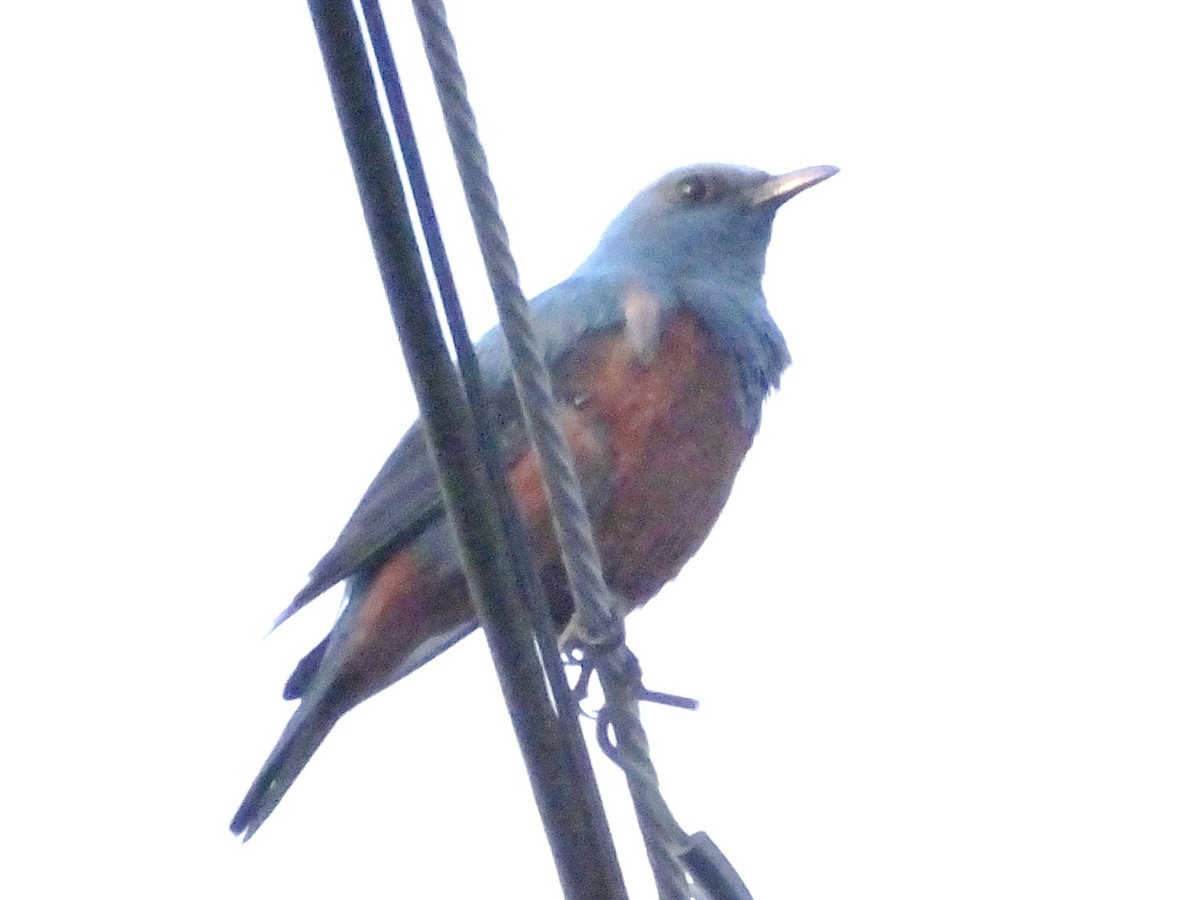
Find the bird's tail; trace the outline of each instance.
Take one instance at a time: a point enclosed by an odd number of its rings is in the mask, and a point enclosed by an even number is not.
[[[342,710],[333,709],[330,704],[318,696],[302,701],[232,819],[230,826],[232,832],[247,840],[254,834],[275,808],[340,717]]]

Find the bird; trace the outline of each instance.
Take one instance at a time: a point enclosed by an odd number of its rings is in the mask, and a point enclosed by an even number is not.
[[[775,213],[786,201],[839,172],[834,166],[814,166],[774,176],[753,167],[701,163],[672,171],[640,191],[603,233],[596,248],[570,277],[530,301],[530,313],[551,375],[559,417],[579,474],[608,586],[622,615],[645,603],[680,572],[714,527],[761,421],[763,403],[791,361],[784,337],[767,309],[762,282]],[[301,659],[284,687],[284,699],[301,701],[229,825],[245,841],[259,829],[343,714],[448,649],[478,626],[420,423],[407,431],[370,486],[331,549],[313,568],[308,583],[276,620],[276,627],[320,594],[346,581],[345,601],[329,635]],[[496,412],[508,481],[523,516],[556,626],[566,629],[573,614],[533,450],[525,438],[503,338],[495,327],[480,339],[476,348],[487,397]]]

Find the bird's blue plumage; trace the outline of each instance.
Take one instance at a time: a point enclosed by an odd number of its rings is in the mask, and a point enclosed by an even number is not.
[[[605,231],[596,249],[568,279],[531,300],[530,312],[550,368],[586,334],[621,327],[625,317],[624,299],[631,288],[641,289],[658,301],[664,318],[681,306],[695,313],[735,363],[741,381],[740,410],[752,434],[759,427],[762,400],[776,386],[790,359],[784,338],[768,312],[761,284],[775,206],[746,199],[746,191],[770,178],[767,173],[746,167],[701,165],[675,171],[642,191]],[[320,593],[372,565],[443,514],[435,470],[417,423],[406,434],[374,480],[334,546],[314,568],[309,583],[276,621],[281,622]],[[483,336],[476,345],[485,389],[497,395],[498,408],[516,411],[504,338],[497,326]],[[691,202],[680,194],[681,184],[708,193]]]
[[[590,453],[591,477],[614,483],[604,511],[588,506],[604,527],[596,534],[611,589],[637,604],[649,599],[699,547],[721,508],[760,421],[762,404],[791,360],[783,337],[767,310],[761,284],[774,213],[788,198],[837,172],[828,166],[776,176],[740,166],[705,165],[676,170],[640,192],[604,233],[596,249],[567,280],[531,300],[530,312],[566,418],[573,418],[579,453]],[[278,622],[341,581],[349,582],[348,600],[330,636],[299,663],[284,692],[302,702],[233,819],[232,830],[249,836],[266,818],[342,713],[434,656],[475,627],[436,476],[419,423],[408,431],[382,467],[335,543]],[[497,413],[511,478],[529,462],[502,334],[493,328],[476,345],[484,386]],[[527,518],[539,508],[540,486],[518,499]]]

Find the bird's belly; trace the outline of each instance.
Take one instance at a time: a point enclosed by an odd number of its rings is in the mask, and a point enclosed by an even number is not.
[[[678,313],[665,325],[655,352],[648,361],[635,345],[618,333],[590,337],[555,370],[559,395],[572,400],[567,432],[588,433],[604,452],[575,453],[591,502],[593,524],[607,582],[625,611],[643,603],[673,579],[706,538],[728,498],[735,476],[751,442],[737,403],[738,380],[730,360],[716,348],[696,318]]]
[[[652,357],[617,331],[588,336],[554,368],[556,391],[563,402],[561,422],[584,488],[607,583],[623,613],[647,601],[675,576],[708,535],[726,501],[751,439],[737,403],[737,379],[730,361],[716,349],[701,326],[689,315],[676,315],[665,327]],[[341,666],[336,688],[348,708],[415,668],[471,628],[474,613],[446,524],[427,531],[393,555],[373,573],[336,643]],[[558,557],[535,453],[520,452],[509,470],[510,483],[542,565],[547,597],[559,626],[564,628],[575,609]],[[309,672],[288,689],[302,691]]]

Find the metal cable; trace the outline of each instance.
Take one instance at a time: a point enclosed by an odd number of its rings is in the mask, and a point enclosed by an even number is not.
[[[557,407],[550,379],[521,288],[476,125],[443,4],[437,0],[414,0],[413,4],[433,74],[450,139],[490,283],[497,302],[500,322],[512,359],[516,391],[544,475],[556,536],[564,552],[564,566],[588,644],[612,641],[621,629],[607,590],[574,463],[556,418]]]
[[[504,473],[497,418],[486,393],[475,348],[471,340],[433,203],[416,136],[401,83],[385,21],[378,0],[362,0],[361,7],[395,130],[410,188],[454,346],[462,381],[480,433],[482,453],[490,478],[497,488],[497,497],[514,554],[513,562],[525,596],[529,599],[538,642],[545,660],[552,660],[556,656],[557,644],[554,626],[523,523],[510,492],[503,488]],[[559,710],[570,709],[570,688],[560,666],[546,665],[545,669]],[[589,785],[595,780],[587,775]]]
[[[649,754],[649,741],[640,719],[639,699],[643,690],[639,661],[626,646],[602,651],[597,670],[605,698],[606,721],[611,723],[616,739],[616,745],[610,754],[619,764],[625,773],[637,818],[660,896],[664,900],[685,900],[692,896],[679,858],[687,846],[687,836],[674,817],[661,793],[657,773]]]
[[[417,139],[405,98],[382,11],[377,0],[362,0],[361,8],[386,97],[442,303],[451,332],[464,387],[479,432],[482,455],[499,504],[512,555],[512,564],[528,606],[546,677],[558,715],[558,730],[573,773],[575,796],[573,802],[588,810],[586,816],[602,834],[596,838],[610,855],[615,880],[620,876],[603,806],[578,721],[575,701],[562,666],[556,663],[558,652],[556,631],[524,525],[511,492],[507,490],[495,409],[489,404],[476,353],[469,334],[425,174]]]
[[[412,0],[434,79],[447,129],[512,362],[514,384],[529,435],[541,464],[554,528],[577,611],[577,636],[597,671],[604,691],[607,717],[616,739],[615,758],[624,770],[661,899],[682,900],[692,897],[750,898],[742,882],[705,834],[689,837],[678,824],[662,796],[639,711],[639,702],[646,694],[637,660],[625,645],[623,625],[606,584],[571,453],[557,421],[557,402],[519,279],[467,92],[442,0]],[[690,885],[682,860],[687,858],[696,884]]]
[[[590,801],[580,802],[575,756],[563,743],[563,711],[545,691],[545,655],[534,641],[510,561],[512,556],[486,468],[479,457],[476,428],[457,371],[451,362],[422,266],[397,167],[380,110],[361,31],[351,0],[309,0],[310,10],[376,258],[421,412],[426,436],[461,557],[472,600],[480,616],[566,896],[572,900],[627,896],[606,826],[596,821]]]
[[[438,0],[412,0],[433,74],[451,143],[511,357],[517,394],[532,442],[541,462],[555,533],[561,547],[565,572],[576,602],[580,639],[596,661],[617,741],[620,762],[626,774],[660,895],[671,900],[692,896],[679,856],[686,849],[687,837],[673,817],[662,796],[638,711],[638,700],[643,690],[636,661],[623,644],[623,626],[613,607],[570,451],[557,421],[557,402],[522,290],[486,162],[443,4]]]

